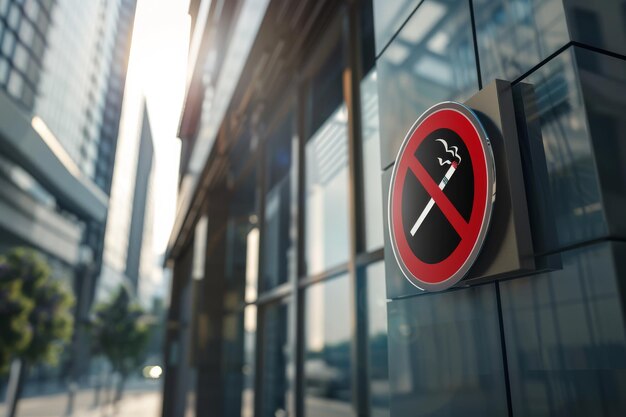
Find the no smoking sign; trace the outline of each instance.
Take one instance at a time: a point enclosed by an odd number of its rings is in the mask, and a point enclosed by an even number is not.
[[[443,102],[432,107],[419,117],[404,139],[395,162],[390,185],[388,216],[391,244],[394,255],[405,277],[414,285],[422,290],[437,291],[451,287],[465,276],[479,254],[489,227],[495,196],[495,169],[493,153],[486,133],[476,114],[466,106],[455,102]]]

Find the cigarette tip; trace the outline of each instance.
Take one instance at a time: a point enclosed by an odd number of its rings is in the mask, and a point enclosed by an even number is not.
[[[455,170],[458,166],[459,165],[457,161],[453,161],[455,162],[452,162],[452,166]]]

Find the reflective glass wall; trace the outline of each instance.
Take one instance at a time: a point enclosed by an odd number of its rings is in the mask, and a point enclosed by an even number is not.
[[[499,415],[518,416],[616,416],[626,413],[626,406],[616,395],[624,390],[623,367],[625,298],[623,249],[626,184],[623,166],[626,104],[621,93],[626,86],[626,59],[624,47],[626,17],[623,1],[531,0],[503,1],[479,0],[425,0],[421,2],[374,0],[383,187],[389,180],[394,158],[407,130],[424,109],[446,99],[464,101],[496,78],[512,82],[526,191],[535,253],[555,260],[553,271],[504,281],[393,300],[388,303],[391,412],[393,416]],[[385,259],[388,283],[400,274],[394,260]]]
[[[208,288],[221,294],[220,320],[217,328],[210,317],[217,311],[204,305],[208,322],[202,322],[202,312],[197,311],[195,366],[198,370],[196,387],[197,415],[202,415],[203,406],[214,415],[283,417],[299,415],[312,417],[369,415],[388,416],[390,406],[387,359],[387,318],[383,256],[383,214],[378,89],[374,45],[373,12],[370,2],[348,6],[338,1],[315,32],[315,41],[308,44],[300,64],[280,73],[281,87],[261,104],[251,104],[237,126],[229,130],[228,168],[229,176],[221,213],[217,191],[209,190],[207,247],[223,248],[223,264],[205,267],[203,305],[213,299]],[[215,361],[201,352],[213,352],[219,360],[219,400],[212,409],[202,395],[214,380],[206,367]],[[211,225],[212,209],[214,218],[224,215],[224,225]],[[221,342],[212,349],[211,337],[215,337]],[[206,333],[206,350],[201,341]],[[353,79],[357,89],[349,90]],[[213,257],[207,249],[207,262]]]
[[[273,75],[281,87],[244,109],[223,134],[228,137],[226,251],[221,378],[226,402],[220,415],[269,416],[516,416],[625,415],[626,406],[620,395],[624,390],[624,254],[626,195],[624,157],[626,63],[622,44],[625,13],[620,1],[530,0],[504,1],[462,0],[374,0],[370,2],[337,2],[316,21],[317,29],[301,44],[267,42],[281,50],[301,49],[299,58]],[[385,219],[386,191],[395,156],[407,130],[424,110],[442,100],[465,101],[496,78],[512,82],[524,178],[536,255],[556,260],[549,271],[507,280],[388,300],[389,286],[401,274],[389,250]]]

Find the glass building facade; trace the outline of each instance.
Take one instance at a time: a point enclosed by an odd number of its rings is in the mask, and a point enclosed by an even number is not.
[[[167,338],[163,416],[369,416],[620,416],[626,414],[625,249],[626,159],[626,49],[626,7],[623,1],[586,2],[575,0],[500,0],[242,1],[230,2],[191,1],[192,30],[189,84],[179,133],[183,142],[179,212],[168,253],[174,271]],[[442,100],[466,101],[496,78],[511,82],[523,173],[535,258],[552,260],[541,272],[452,288],[438,293],[410,292],[391,251],[385,218],[388,187],[395,158],[406,132],[423,111]],[[226,65],[233,54],[241,61],[235,74]]]
[[[0,252],[4,253],[17,246],[33,247],[53,266],[55,277],[65,279],[73,290],[76,300],[75,323],[84,323],[89,314],[101,268],[108,200],[110,190],[136,0],[94,1],[83,2],[70,0],[3,0],[0,4]],[[89,347],[84,326],[76,326],[69,358],[62,358],[62,367],[39,369],[39,387],[26,383],[25,391],[42,388],[44,384],[57,390],[64,385],[64,380],[74,380],[85,374],[89,365]],[[3,376],[0,385],[4,386],[6,380]]]

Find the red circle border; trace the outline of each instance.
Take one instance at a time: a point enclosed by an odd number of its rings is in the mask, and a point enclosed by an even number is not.
[[[488,226],[491,198],[488,169],[491,162],[488,157],[489,143],[482,139],[486,135],[478,119],[474,122],[465,114],[454,108],[444,107],[429,114],[414,127],[408,138],[404,142],[397,159],[390,189],[390,226],[393,248],[398,260],[412,276],[407,278],[416,280],[413,284],[421,288],[420,284],[441,285],[455,276],[466,264],[479,243],[481,231]],[[414,154],[425,138],[431,133],[439,128],[448,128],[457,133],[468,149],[474,173],[474,196],[470,219],[467,225],[466,236],[461,236],[461,242],[447,258],[436,264],[429,264],[419,259],[411,250],[404,232],[404,227],[401,213],[402,201],[402,188],[409,170],[407,158],[415,158]],[[460,105],[457,103],[441,103],[446,104]]]

